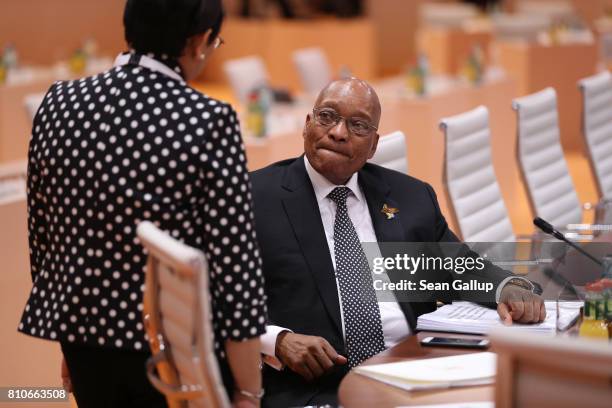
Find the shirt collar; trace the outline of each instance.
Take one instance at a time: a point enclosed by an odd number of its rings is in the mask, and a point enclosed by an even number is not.
[[[339,186],[331,182],[313,168],[304,154],[304,160],[306,171],[312,184],[318,202],[322,202],[330,194],[334,188]],[[354,173],[344,186],[350,189],[353,195],[360,201],[364,198],[358,183],[358,173]]]
[[[138,65],[143,66],[147,68],[161,73],[181,82],[184,82],[184,75],[181,67],[177,59],[171,58],[164,54],[158,55],[152,53],[142,54],[137,54],[134,50],[119,54],[115,60],[114,66],[129,64],[132,56],[139,56],[138,61]]]

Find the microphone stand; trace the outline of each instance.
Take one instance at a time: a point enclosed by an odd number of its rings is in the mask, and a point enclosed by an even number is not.
[[[564,242],[588,258],[599,266],[603,268],[603,263],[599,260],[574,243],[567,239],[562,233],[557,230],[550,224],[541,218],[537,217],[533,220],[534,225],[545,233],[550,235]]]

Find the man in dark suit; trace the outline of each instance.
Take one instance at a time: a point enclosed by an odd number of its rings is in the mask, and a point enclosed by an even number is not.
[[[299,158],[281,161],[252,174],[257,234],[261,248],[268,301],[269,323],[266,335],[262,337],[263,351],[267,364],[264,369],[265,406],[276,407],[335,404],[339,382],[350,368],[415,332],[417,316],[435,310],[435,302],[377,302],[372,286],[372,277],[359,242],[460,242],[448,227],[440,211],[434,191],[428,184],[406,175],[365,162],[374,155],[379,137],[377,131],[381,110],[376,92],[366,83],[355,78],[331,83],[319,95],[312,113],[307,116],[303,134],[305,155]],[[537,322],[546,317],[542,300],[524,287],[525,283],[496,268],[490,268],[488,278],[499,288],[496,296],[500,317],[506,321]],[[398,210],[391,216],[382,207]]]

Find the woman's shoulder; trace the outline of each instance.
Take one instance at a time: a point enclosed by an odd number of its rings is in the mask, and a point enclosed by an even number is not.
[[[232,105],[228,102],[218,99],[212,97],[193,88],[189,87],[188,89],[191,94],[192,103],[193,101],[197,108],[208,112],[212,115],[219,116],[224,116],[228,117],[237,115]]]

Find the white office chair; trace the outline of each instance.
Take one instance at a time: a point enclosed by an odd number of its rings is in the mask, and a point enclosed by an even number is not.
[[[249,56],[243,58],[235,59],[226,61],[223,65],[224,71],[236,96],[240,103],[247,104],[249,93],[258,88],[269,86],[268,74],[263,59],[257,56]]]
[[[45,93],[37,93],[31,94],[26,95],[24,99],[24,103],[29,122],[33,121],[33,120],[41,104],[44,99]]]
[[[394,170],[407,174],[408,172],[408,164],[405,135],[400,131],[397,131],[380,137],[376,152],[369,162]]]
[[[515,237],[505,204],[502,197],[493,166],[490,143],[489,115],[486,107],[480,106],[475,109],[458,115],[442,119],[440,125],[445,135],[446,142],[443,178],[457,222],[464,240],[468,242],[505,242],[514,241]]]
[[[222,382],[217,361],[215,357],[208,284],[208,270],[206,261],[202,252],[181,243],[163,232],[150,222],[144,221],[138,225],[137,234],[148,255],[144,301],[144,320],[153,355],[147,362],[147,376],[155,388],[165,395],[171,407],[214,408],[229,407],[230,403]]]
[[[297,50],[293,54],[293,60],[300,77],[304,91],[313,94],[320,92],[332,79],[332,75],[328,60],[322,49],[318,47]]]
[[[595,174],[600,196],[606,199],[612,199],[612,76],[609,71],[604,72],[584,79],[578,83],[583,97],[583,113],[582,122],[583,132],[590,156],[591,163]]]
[[[589,160],[596,180],[600,201],[595,208],[595,223],[599,226],[612,224],[612,76],[609,71],[606,71],[579,81],[579,86],[583,99],[582,127],[589,156]]]
[[[517,151],[520,168],[525,182],[533,214],[546,220],[556,227],[565,228],[570,224],[580,224],[582,220],[582,207],[577,195],[562,149],[559,132],[556,91],[552,88],[547,88],[542,91],[513,100],[512,107],[517,113],[518,127],[518,146]]]
[[[19,160],[0,165],[0,204],[14,201],[25,200],[26,196],[27,167],[28,165],[27,160]]]

